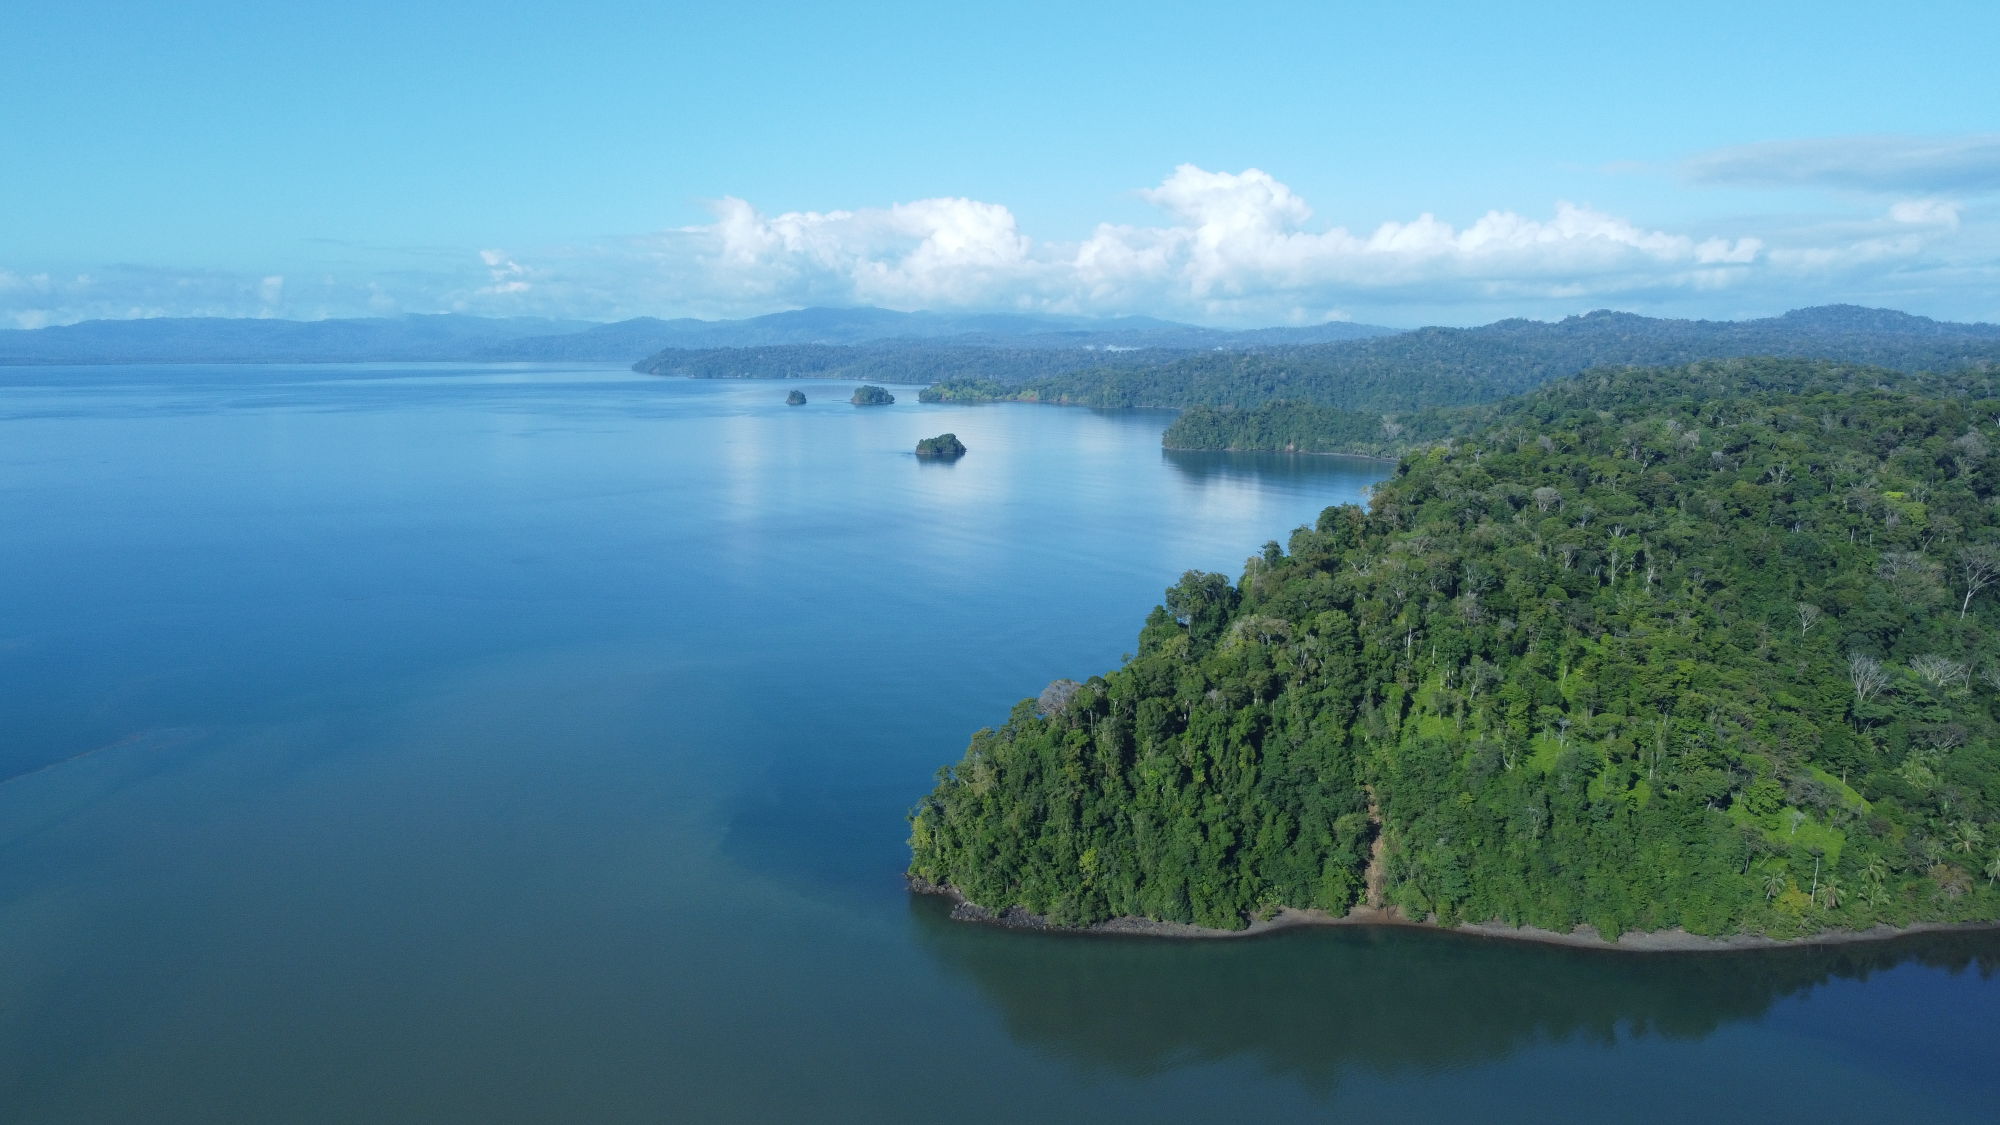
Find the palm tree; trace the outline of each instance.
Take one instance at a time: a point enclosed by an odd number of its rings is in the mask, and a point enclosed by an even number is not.
[[[1872,856],[1862,868],[1862,874],[1865,880],[1871,883],[1879,885],[1885,882],[1889,873],[1887,863],[1879,856]]]
[[[1983,841],[1983,831],[1975,824],[1968,820],[1961,820],[1955,825],[1952,835],[1952,847],[1958,852],[1969,855],[1975,851]]]
[[[1780,870],[1774,869],[1765,876],[1763,883],[1764,890],[1768,901],[1783,893],[1789,886],[1790,881],[1786,874]]]
[[[1989,879],[1990,884],[2000,881],[2000,850],[1996,850],[1984,869],[1984,873]]]
[[[1842,893],[1834,877],[1829,876],[1819,889],[1820,898],[1824,907],[1830,910],[1836,908],[1841,901]]]

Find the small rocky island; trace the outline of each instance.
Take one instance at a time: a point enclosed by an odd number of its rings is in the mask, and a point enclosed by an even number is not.
[[[886,405],[895,403],[895,397],[883,387],[872,385],[863,385],[857,388],[850,400],[853,405]]]
[[[952,433],[946,433],[941,435],[920,440],[916,445],[915,452],[917,457],[951,460],[963,456],[967,451],[967,447]]]
[[[795,389],[788,392],[785,400],[787,405],[794,406],[805,405],[807,402],[807,397],[800,391]]]

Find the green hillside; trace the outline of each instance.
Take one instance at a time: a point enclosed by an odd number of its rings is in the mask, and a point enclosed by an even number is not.
[[[1136,365],[1096,365],[1011,379],[1003,368],[964,374],[941,368],[940,383],[924,392],[923,401],[1023,401],[1099,407],[1250,408],[1276,401],[1291,401],[1373,414],[1405,414],[1454,405],[1493,402],[1559,378],[1600,366],[1683,364],[1705,359],[1774,356],[1872,364],[1904,371],[1989,369],[2000,364],[2000,326],[1941,322],[1888,310],[1828,306],[1746,321],[1673,320],[1602,311],[1550,323],[1513,319],[1473,328],[1427,328],[1387,336],[1319,345],[1194,353]]]
[[[1247,560],[1241,580],[1190,571],[1148,618],[1126,666],[1021,703],[998,729],[983,730],[912,813],[912,874],[994,909],[1017,905],[1070,926],[1127,914],[1231,928],[1282,905],[1344,912],[1361,900],[1371,849],[1380,846],[1385,899],[1412,917],[1525,925],[1788,935],[1888,921],[2000,919],[2000,507],[2000,398],[1986,376],[1973,397],[1945,396],[1950,383],[1827,364],[1739,361],[1568,378],[1490,409],[1444,441],[1408,454],[1365,509],[1343,505]]]

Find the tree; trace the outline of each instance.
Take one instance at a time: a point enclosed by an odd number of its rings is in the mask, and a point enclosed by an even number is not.
[[[1066,711],[1080,687],[1077,681],[1065,678],[1058,678],[1045,687],[1037,698],[1037,711],[1044,716],[1052,716],[1059,715]]]
[[[1218,573],[1189,570],[1184,573],[1180,581],[1165,593],[1165,607],[1174,620],[1188,629],[1191,637],[1202,642],[1211,641],[1219,634],[1223,622],[1235,607],[1237,592],[1226,576]]]
[[[2000,576],[2000,548],[1990,544],[1978,544],[1963,548],[1959,554],[1959,570],[1960,584],[1965,590],[1961,603],[1961,621],[1966,617],[1972,598]]]
[[[1911,670],[1921,679],[1940,690],[1948,690],[1965,682],[1968,670],[1966,665],[1932,653],[1914,658],[1910,662]]]
[[[1796,604],[1796,611],[1799,619],[1801,635],[1808,633],[1812,627],[1820,621],[1824,612],[1817,606],[1807,603],[1801,602]]]
[[[1871,856],[1863,866],[1862,871],[1864,880],[1876,884],[1880,884],[1886,881],[1889,873],[1886,862],[1879,856]]]
[[[1864,705],[1888,684],[1889,678],[1878,661],[1863,654],[1852,654],[1849,663],[1850,680],[1856,697],[1857,705]]]

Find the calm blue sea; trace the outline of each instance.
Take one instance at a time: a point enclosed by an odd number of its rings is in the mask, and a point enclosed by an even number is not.
[[[1638,958],[1398,931],[1325,931],[1199,944],[1026,935],[957,924],[901,888],[906,810],[978,729],[1057,676],[1080,678],[1116,664],[1161,591],[1189,566],[1227,571],[1328,504],[1355,501],[1386,466],[1340,459],[1163,454],[1161,414],[997,406],[847,405],[852,384],[682,381],[576,366],[349,365],[0,368],[0,1122],[429,1122],[1345,1118],[1527,1120],[1990,1120],[2000,1083],[2000,939],[1966,937],[1751,955]],[[950,430],[972,449],[955,465],[917,461],[914,441]]]

